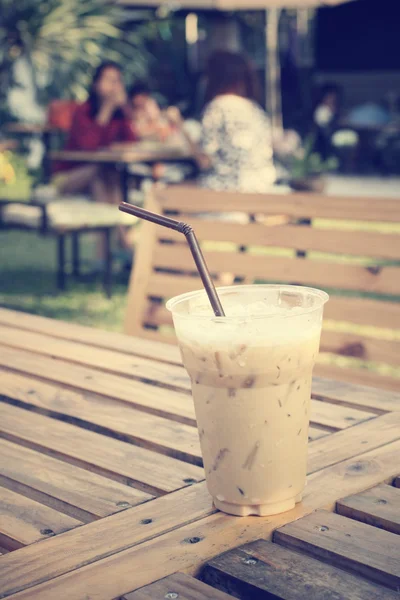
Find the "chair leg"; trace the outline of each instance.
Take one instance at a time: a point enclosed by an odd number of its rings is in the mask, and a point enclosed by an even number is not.
[[[60,290],[65,290],[66,284],[65,261],[66,256],[65,255],[65,235],[60,233],[57,237],[57,258],[58,262],[57,271],[57,288]]]
[[[73,232],[72,235],[72,271],[74,278],[78,278],[80,274],[80,243],[79,232]]]
[[[111,298],[112,294],[112,263],[111,240],[111,228],[106,228],[103,233],[104,237],[104,278],[103,282],[105,293],[108,298]]]

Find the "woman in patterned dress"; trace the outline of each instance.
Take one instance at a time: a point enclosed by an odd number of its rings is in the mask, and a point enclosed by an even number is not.
[[[216,190],[227,190],[251,193],[264,193],[270,191],[276,179],[276,174],[273,162],[272,136],[269,118],[259,104],[259,88],[256,73],[249,61],[241,55],[226,51],[216,51],[209,59],[207,73],[206,103],[202,119],[202,136],[200,145],[190,144],[201,172],[199,179],[199,185]]]

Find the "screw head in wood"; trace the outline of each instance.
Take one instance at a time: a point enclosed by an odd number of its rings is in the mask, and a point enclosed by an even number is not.
[[[243,563],[247,565],[254,565],[258,563],[258,559],[250,557],[248,557],[243,559]]]

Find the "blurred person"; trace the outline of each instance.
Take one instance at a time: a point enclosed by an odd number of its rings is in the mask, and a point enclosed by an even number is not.
[[[217,51],[210,56],[206,73],[206,81],[205,106],[202,118],[202,132],[199,145],[189,141],[201,173],[199,179],[200,185],[217,190],[228,190],[246,192],[262,193],[270,191],[277,177],[273,161],[273,153],[270,120],[259,104],[260,94],[256,72],[250,62],[240,54],[226,51]],[[179,116],[175,113],[175,121],[179,124]]]
[[[136,82],[129,90],[128,94],[132,115],[132,125],[139,140],[164,143],[169,145],[183,148],[187,146],[186,138],[177,125],[175,115],[177,110],[174,106],[163,111],[153,96],[149,86],[143,82]],[[151,166],[136,162],[131,168],[131,172],[143,177],[149,176],[153,179],[173,183],[182,181],[193,173],[193,166],[172,162],[164,163],[160,162]],[[187,135],[192,136],[193,122],[187,123],[183,121],[178,110],[180,122]]]
[[[312,128],[315,133],[315,138],[314,149],[324,160],[333,154],[332,140],[332,136],[338,124],[341,109],[342,99],[342,93],[340,87],[332,83],[326,83],[319,88],[316,99],[314,103],[312,119]]]
[[[152,139],[150,140],[164,141],[174,132],[174,128],[168,120],[155,99],[152,94],[149,86],[143,82],[138,82],[130,88],[128,94],[131,110],[133,127],[139,139],[144,140]]]
[[[87,101],[80,105],[76,109],[66,145],[64,150],[76,150],[94,151],[111,146],[115,142],[133,141],[137,139],[132,127],[130,110],[127,101],[127,97],[120,68],[115,62],[104,62],[95,70]],[[54,183],[62,195],[88,193],[97,201],[118,204],[122,201],[122,194],[120,177],[115,168],[103,165],[89,164],[80,164],[69,162],[60,162],[55,165],[55,174]],[[121,229],[120,234],[122,245],[126,247],[130,246],[125,234],[125,230]]]

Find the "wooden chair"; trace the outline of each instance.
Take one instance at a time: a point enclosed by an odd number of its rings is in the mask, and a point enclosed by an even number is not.
[[[341,197],[329,197],[315,194],[253,195],[211,191],[187,186],[174,186],[164,189],[154,188],[146,203],[148,209],[169,214],[193,226],[201,243],[207,263],[217,283],[223,273],[234,273],[237,281],[293,283],[323,288],[332,296],[326,307],[320,361],[316,372],[324,376],[392,389],[400,389],[400,348],[400,238],[398,233],[400,226],[400,199]],[[141,226],[141,237],[137,247],[136,261],[130,284],[125,329],[128,334],[174,342],[170,316],[165,307],[165,300],[175,295],[201,288],[191,255],[181,234],[144,222]],[[246,224],[218,220],[217,214],[244,210],[249,215],[258,215]],[[273,226],[263,223],[263,216],[286,214],[290,220],[287,224]],[[203,218],[196,216],[200,208],[209,215]]]

